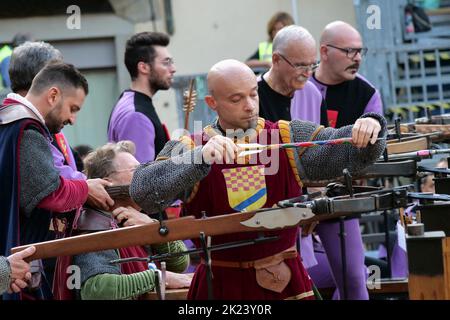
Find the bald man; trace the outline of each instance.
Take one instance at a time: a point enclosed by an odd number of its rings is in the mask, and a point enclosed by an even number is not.
[[[380,93],[363,77],[357,73],[359,69],[363,56],[367,53],[367,48],[363,47],[361,36],[357,30],[347,23],[340,21],[335,21],[326,26],[321,36],[320,43],[320,65],[313,75],[311,81],[319,90],[326,101],[329,126],[337,128],[354,123],[362,114],[369,112],[375,112],[383,115],[383,108]]]
[[[270,69],[264,74],[258,78],[258,92],[260,99],[259,105],[260,109],[259,114],[262,118],[275,122],[279,120],[285,120],[289,121],[293,118],[304,118],[306,114],[311,121],[320,123],[321,119],[326,123],[326,107],[320,93],[313,84],[307,81],[313,71],[317,68],[316,51],[316,43],[309,31],[302,27],[295,25],[291,25],[280,30],[275,37],[273,42],[272,65]]]
[[[271,207],[281,200],[301,195],[299,184],[303,181],[333,178],[342,174],[343,168],[350,168],[353,172],[358,171],[376,160],[385,148],[384,140],[376,141],[376,137],[385,135],[385,120],[379,115],[371,114],[361,118],[354,127],[348,126],[338,130],[330,128],[324,129],[310,122],[298,121],[272,123],[258,117],[259,100],[256,77],[248,66],[235,60],[224,60],[214,65],[208,74],[209,95],[205,97],[206,104],[218,114],[218,119],[197,136],[185,136],[176,141],[172,140],[167,143],[155,161],[139,166],[134,174],[130,189],[133,199],[147,212],[156,212],[176,199],[184,199],[184,214],[201,218],[203,211],[208,216],[222,215],[240,211],[249,211]],[[264,232],[264,236],[278,236],[278,240],[211,252],[213,277],[212,282],[214,299],[247,300],[304,299],[313,299],[311,282],[294,248],[299,229],[295,227],[276,231]],[[351,136],[357,141],[357,146],[325,146],[304,150],[300,158],[300,150],[286,149],[253,155],[250,159],[237,158],[237,143],[259,142],[264,144],[331,139]],[[189,299],[208,299],[207,268],[203,261],[197,268],[188,295]],[[217,236],[212,239],[212,245],[257,238],[262,233],[248,232]],[[194,239],[195,245],[200,246],[198,239]]]
[[[380,94],[367,80],[357,73],[362,59],[367,50],[363,45],[359,32],[350,25],[341,21],[335,21],[326,26],[321,36],[320,43],[320,54],[321,60],[317,69],[313,74],[309,81],[316,86],[325,100],[327,108],[325,112],[321,112],[321,123],[334,128],[338,128],[352,124],[362,115],[370,112],[382,114],[383,110]],[[307,269],[313,280],[318,286],[326,280],[332,278],[337,289],[333,297],[339,299],[364,300],[369,298],[366,283],[367,274],[364,262],[364,249],[358,219],[348,219],[344,221],[346,252],[346,266],[344,270],[339,237],[340,221],[328,221],[317,226],[316,233],[320,236],[322,248],[318,251],[326,252],[326,259],[316,256],[319,261],[326,261]],[[305,113],[301,119],[316,121]],[[302,92],[297,92],[296,96],[303,96]],[[324,116],[328,118],[324,124]],[[332,277],[329,276],[331,266]],[[330,286],[327,280],[326,288]]]

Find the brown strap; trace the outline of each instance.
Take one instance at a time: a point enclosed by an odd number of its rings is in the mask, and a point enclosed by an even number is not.
[[[244,261],[240,262],[236,261],[232,261],[212,260],[212,266],[226,267],[231,268],[239,268],[243,269],[264,267],[270,265],[276,264],[286,259],[290,259],[295,258],[298,256],[297,252],[294,248],[290,248],[286,250],[275,255],[256,260],[250,261]],[[201,263],[205,264],[205,261],[202,259]]]

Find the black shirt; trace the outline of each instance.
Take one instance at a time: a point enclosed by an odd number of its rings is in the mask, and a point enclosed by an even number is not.
[[[290,109],[291,103],[291,98],[280,94],[272,89],[264,79],[261,75],[261,79],[258,83],[259,107],[259,115],[263,118],[272,122],[276,122],[279,120],[285,120],[290,121],[291,119]]]
[[[278,93],[271,88],[261,75],[261,79],[258,83],[259,105],[259,116],[272,122],[276,122],[282,120],[291,121],[291,97],[284,96]],[[326,103],[324,99],[322,99],[321,107],[320,122],[321,125],[328,126],[327,109]]]
[[[362,78],[356,77],[354,80],[346,81],[336,85],[326,85],[315,78],[315,75],[313,75],[315,81],[322,87],[326,87],[326,93],[325,97],[328,113],[329,120],[332,121],[333,113],[329,111],[334,111],[334,117],[336,117],[336,121],[333,127],[338,128],[348,125],[354,124],[358,118],[362,116],[366,107],[374,94],[376,90]]]

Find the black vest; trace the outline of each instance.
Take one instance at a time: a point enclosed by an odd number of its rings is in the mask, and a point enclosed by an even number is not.
[[[375,93],[375,89],[362,79],[357,76],[354,80],[346,81],[336,85],[327,85],[326,97],[325,97],[327,109],[338,112],[335,128],[339,128],[348,125],[352,125],[360,116],[364,114],[364,111],[367,105]],[[316,81],[320,82],[315,78]]]

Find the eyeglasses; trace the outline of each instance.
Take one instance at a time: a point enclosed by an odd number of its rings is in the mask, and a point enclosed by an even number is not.
[[[175,64],[174,59],[169,57],[165,59],[161,62],[163,66],[168,67],[169,67]]]
[[[280,53],[277,54],[284,60],[293,68],[297,71],[306,72],[314,72],[317,68],[319,65],[320,64],[316,63],[309,65],[296,65],[290,62],[285,56]]]
[[[138,166],[137,166],[130,168],[126,169],[122,169],[111,171],[108,176],[109,176],[115,173],[128,172],[134,173]]]
[[[327,44],[326,46],[334,48],[346,53],[346,56],[351,59],[354,59],[358,53],[362,56],[361,57],[365,56],[368,50],[369,49],[365,47],[361,48],[342,48]]]

